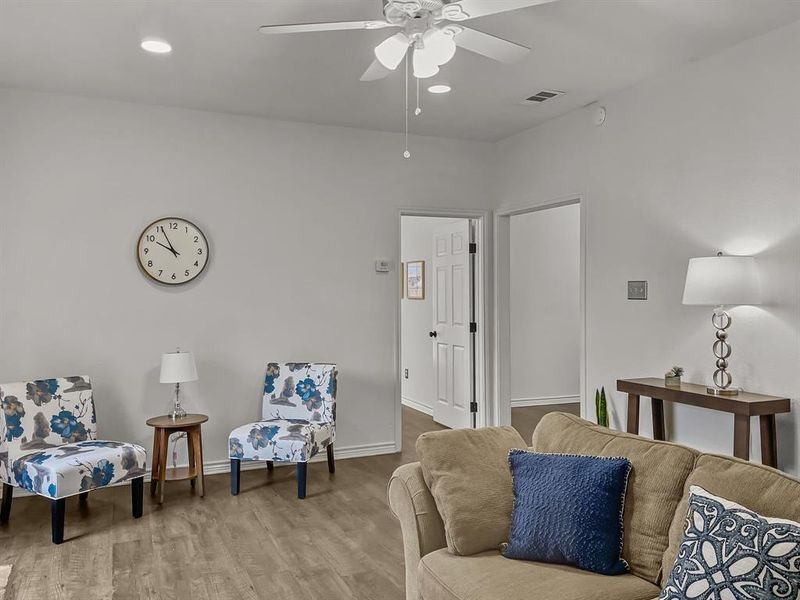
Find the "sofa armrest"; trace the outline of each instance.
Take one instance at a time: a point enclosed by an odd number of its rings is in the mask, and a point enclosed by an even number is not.
[[[389,482],[388,489],[389,504],[394,515],[400,522],[404,548],[406,579],[406,600],[419,600],[417,569],[420,559],[431,552],[446,547],[444,526],[433,497],[424,481],[420,463],[416,462],[404,465],[396,469]]]

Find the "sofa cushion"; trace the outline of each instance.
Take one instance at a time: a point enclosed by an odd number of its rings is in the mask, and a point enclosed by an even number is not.
[[[670,530],[669,547],[663,556],[664,580],[668,576],[674,564],[683,535],[688,508],[689,488],[693,485],[699,486],[712,494],[744,506],[762,516],[796,521],[800,521],[800,481],[771,468],[734,458],[707,454],[703,454],[698,458],[695,469],[686,480],[685,495],[676,510]]]
[[[468,555],[496,548],[507,540],[513,501],[512,481],[507,459],[510,449],[524,448],[526,444],[517,431],[510,427],[493,427],[474,430],[452,430],[426,433],[417,438],[416,447],[425,479],[444,523],[448,548],[453,554]]]
[[[533,447],[535,451],[549,453],[569,453],[602,456],[622,456],[628,458],[632,465],[625,502],[623,556],[630,566],[631,572],[654,584],[658,582],[665,551],[669,543],[670,526],[677,506],[683,497],[685,481],[692,469],[698,453],[690,449],[666,442],[656,441],[598,426],[573,415],[562,413],[550,413],[543,418],[533,435]],[[671,569],[674,555],[667,568]]]
[[[627,563],[621,559],[624,499],[631,466],[629,460],[622,458],[538,453],[512,449],[509,456],[515,498],[508,543],[502,553],[509,558],[572,565],[582,569],[608,575],[617,575],[629,570]]]
[[[800,524],[793,521],[764,517],[742,506],[711,494],[697,485],[690,488],[689,508],[678,558],[660,596],[661,600],[686,600],[702,598],[723,598],[733,600],[745,600],[773,598],[796,599],[800,596]]]
[[[426,555],[420,562],[418,569],[421,596],[425,600],[649,600],[658,594],[659,588],[641,578],[628,574],[611,577],[580,570],[569,566],[511,560],[503,557],[496,550],[469,556],[456,556],[443,549]]]

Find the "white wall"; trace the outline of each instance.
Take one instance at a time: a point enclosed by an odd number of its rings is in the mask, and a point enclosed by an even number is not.
[[[452,218],[403,216],[402,220],[401,243],[401,261],[407,263],[411,261],[424,260],[426,268],[425,275],[425,298],[421,300],[404,298],[401,303],[402,366],[404,370],[408,369],[409,377],[402,380],[401,391],[403,402],[412,407],[431,414],[436,400],[436,375],[434,366],[433,343],[428,334],[433,325],[432,278],[433,238],[434,230],[441,225],[454,222]]]
[[[186,409],[211,415],[204,429],[206,461],[227,459],[227,435],[234,426],[258,418],[265,364],[269,360],[329,360],[340,364],[337,447],[354,452],[385,451],[395,446],[395,321],[399,273],[376,274],[373,260],[394,257],[398,243],[398,206],[482,207],[488,194],[488,144],[412,137],[413,160],[402,160],[402,135],[278,122],[203,112],[60,96],[0,90],[0,381],[79,373],[93,376],[101,435],[130,441],[150,447],[151,433],[144,419],[168,411],[172,387],[157,383],[160,353],[179,347],[195,352],[201,381],[184,386]],[[196,283],[174,289],[151,283],[137,270],[133,250],[140,231],[153,219],[166,215],[184,216],[199,225],[209,237],[212,252],[209,267]]]
[[[539,402],[574,401],[580,394],[580,204],[573,204],[549,209],[515,215],[510,218],[510,391],[512,404]]]
[[[739,307],[733,310],[731,369],[737,384],[753,391],[800,397],[800,120],[796,103],[800,93],[800,24],[794,24],[602,100],[609,112],[605,127],[594,127],[589,110],[578,111],[498,143],[495,156],[498,205],[547,200],[579,192],[585,195],[587,220],[587,392],[601,385],[614,391],[616,378],[659,375],[675,362],[687,367],[687,381],[708,382],[713,368],[710,308],[685,306],[680,303],[688,258],[713,255],[719,250],[732,254],[755,254],[760,266],[768,304],[758,308]],[[732,416],[681,406],[668,414],[671,438],[709,451],[732,452]],[[778,418],[779,460],[782,469],[799,473],[800,407],[795,400],[792,414]],[[626,301],[626,280],[647,279],[650,283],[649,301]],[[612,392],[612,425],[622,428],[626,412],[624,397]],[[642,433],[651,433],[649,408],[642,415]],[[758,459],[758,432],[753,432],[753,457]]]

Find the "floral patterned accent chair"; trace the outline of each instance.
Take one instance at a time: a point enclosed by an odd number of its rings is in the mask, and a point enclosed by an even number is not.
[[[0,508],[0,523],[7,523],[10,516],[13,488],[18,487],[51,500],[52,541],[57,544],[63,543],[66,498],[79,494],[81,503],[86,503],[89,491],[131,480],[133,518],[139,518],[142,514],[146,454],[144,448],[134,444],[96,440],[96,419],[91,382],[88,377],[76,376],[6,384],[0,384],[0,404],[3,414],[0,424],[0,479],[3,489],[3,499]]]
[[[303,499],[306,495],[307,462],[323,449],[327,449],[329,473],[335,473],[333,445],[335,436],[336,400],[338,370],[334,363],[268,363],[262,405],[262,420],[237,427],[229,435],[229,455],[231,462],[231,495],[238,495],[240,488],[240,469],[242,461],[266,461],[268,470],[272,472],[275,462],[295,463],[297,468],[298,498]]]

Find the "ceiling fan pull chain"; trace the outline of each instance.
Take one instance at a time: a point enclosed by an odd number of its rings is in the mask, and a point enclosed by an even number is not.
[[[409,75],[408,54],[407,52],[405,59],[405,132],[405,149],[403,155],[404,159],[409,159],[412,157],[408,147],[409,131]]]
[[[415,116],[419,116],[422,112],[420,105],[420,82],[419,78],[415,78],[416,84],[416,101]]]

